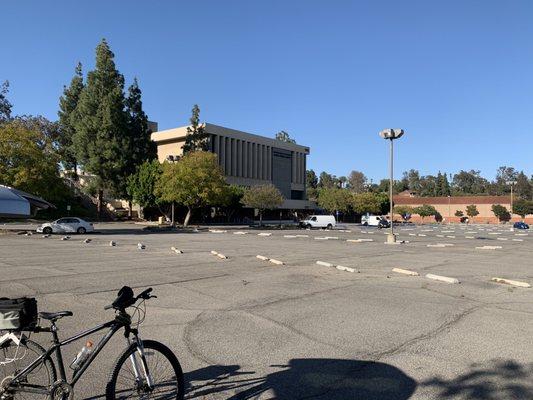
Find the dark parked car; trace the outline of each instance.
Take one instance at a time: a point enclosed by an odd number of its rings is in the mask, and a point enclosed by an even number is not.
[[[513,228],[518,229],[529,229],[529,225],[524,222],[515,222],[513,226]]]
[[[385,219],[381,219],[378,224],[378,229],[386,228],[390,228],[390,223],[389,221]]]

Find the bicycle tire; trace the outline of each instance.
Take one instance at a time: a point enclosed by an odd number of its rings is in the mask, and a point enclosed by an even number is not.
[[[21,344],[18,350],[17,356],[22,358],[0,366],[0,383],[23,369],[32,362],[46,352],[44,348],[34,341],[27,339],[22,339]],[[36,369],[27,375],[25,382],[38,385],[49,387],[57,380],[57,374],[55,366],[49,356],[43,360],[42,365],[37,367]],[[0,361],[4,362],[8,358],[14,357],[17,345],[12,341],[0,345]],[[14,392],[12,398],[16,400],[21,399],[48,399],[48,395],[42,395],[26,393],[20,393]],[[21,350],[32,352],[31,356],[26,353],[20,355]],[[2,388],[0,384],[0,396],[2,393]],[[44,371],[42,368],[44,365]]]
[[[143,344],[149,370],[157,390],[161,387],[161,390],[173,390],[167,394],[171,397],[163,397],[161,398],[183,400],[185,392],[183,371],[176,356],[168,347],[159,342],[151,340],[143,340]],[[117,359],[111,371],[106,389],[106,400],[116,400],[124,398],[144,398],[145,393],[143,388],[138,387],[139,383],[135,379],[132,369],[125,364],[130,356],[137,351],[137,345],[133,342]],[[161,378],[157,376],[156,366],[160,368],[160,360],[156,364],[153,359],[154,352],[159,354],[166,359],[171,367],[173,375],[169,376],[169,380],[160,381]],[[119,376],[127,382],[124,383],[118,383]],[[126,376],[120,375],[122,371]],[[129,388],[130,384],[133,387]],[[119,395],[124,394],[124,397]]]

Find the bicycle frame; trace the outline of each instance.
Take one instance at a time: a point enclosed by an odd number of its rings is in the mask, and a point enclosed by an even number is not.
[[[120,312],[115,319],[106,323],[97,326],[67,339],[60,341],[57,333],[58,329],[53,321],[50,328],[37,328],[31,332],[51,332],[53,339],[53,345],[29,365],[17,374],[10,383],[10,388],[17,392],[23,392],[39,394],[50,394],[51,388],[23,383],[23,379],[47,359],[51,357],[54,352],[55,354],[59,371],[59,379],[64,382],[73,387],[105,346],[118,330],[125,328],[125,336],[130,344],[129,335],[133,333],[138,343],[140,343],[137,330],[130,328],[130,316],[126,313]],[[108,332],[97,344],[86,361],[82,365],[78,370],[74,371],[71,382],[67,381],[66,373],[61,352],[62,347],[82,338],[105,329],[109,328]],[[132,360],[136,374],[138,371],[135,360]],[[141,354],[144,370],[145,366],[144,354]],[[145,371],[148,380],[151,380],[147,371]]]

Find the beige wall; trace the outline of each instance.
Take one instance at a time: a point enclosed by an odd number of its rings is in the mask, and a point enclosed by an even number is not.
[[[278,141],[274,139],[226,128],[211,124],[204,124],[206,133],[211,134],[211,149],[218,157],[219,164],[227,177],[229,182],[246,186],[269,183],[272,179],[272,148],[278,148],[291,151],[292,156],[291,189],[304,191],[305,187],[306,157],[309,152],[309,148],[300,145]],[[187,131],[187,127],[182,127],[152,133],[152,138],[157,144],[158,159],[161,163],[166,160],[169,155],[178,156],[182,155],[182,149]]]

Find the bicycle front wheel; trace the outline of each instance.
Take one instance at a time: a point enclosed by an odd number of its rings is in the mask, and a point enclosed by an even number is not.
[[[145,339],[143,343],[147,372],[145,368],[136,344],[134,343],[119,356],[111,372],[106,391],[106,400],[131,399],[155,399],[182,400],[184,396],[184,379],[182,369],[174,353],[167,347],[161,343]]]

